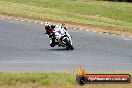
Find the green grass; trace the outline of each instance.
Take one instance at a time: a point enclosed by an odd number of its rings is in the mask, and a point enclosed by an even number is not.
[[[132,84],[132,83],[128,84],[119,84],[121,85],[117,84],[90,84],[82,86],[80,86],[76,83],[76,79],[74,74],[72,73],[59,73],[55,72],[39,73],[17,73],[13,72],[15,73],[7,72],[0,72],[0,88],[80,88],[78,87],[85,88],[131,88]],[[117,73],[116,71],[115,75]],[[130,72],[129,73],[132,75]]]
[[[76,84],[75,80],[73,79],[75,78],[73,74],[69,73],[57,73],[53,72],[47,73],[11,73],[1,72],[0,75],[0,85],[6,85],[4,84],[10,85],[14,85],[18,83],[19,82],[24,84],[25,82],[25,84],[30,83],[37,83],[41,85],[59,85],[70,84],[74,84],[72,85]]]
[[[33,19],[53,21],[57,22],[57,21],[73,23],[80,23],[81,25],[83,24],[87,26],[95,27],[99,27],[107,29],[119,30],[128,31],[132,31],[132,7],[131,3],[126,3],[108,2],[104,1],[86,0],[0,0],[0,14],[4,14],[14,16],[20,17]]]

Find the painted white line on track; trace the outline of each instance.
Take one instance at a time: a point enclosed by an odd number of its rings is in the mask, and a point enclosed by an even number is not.
[[[74,28],[72,29],[76,29],[78,28]]]
[[[113,34],[111,35],[115,35],[117,34]]]
[[[106,33],[104,34],[108,34],[110,33]]]
[[[89,31],[91,30],[87,30],[85,31]]]
[[[126,35],[122,35],[120,36],[124,36]]]
[[[38,22],[33,22],[36,24]]]
[[[96,31],[91,31],[94,32],[98,32]]]
[[[97,33],[101,33],[103,32],[99,32]]]
[[[44,24],[42,22],[39,24]]]

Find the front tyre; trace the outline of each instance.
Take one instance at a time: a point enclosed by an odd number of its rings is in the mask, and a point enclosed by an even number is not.
[[[73,47],[67,39],[62,40],[65,42],[67,46],[66,49],[69,49],[74,50],[74,48]]]

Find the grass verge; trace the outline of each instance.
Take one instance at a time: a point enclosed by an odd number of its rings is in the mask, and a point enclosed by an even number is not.
[[[0,72],[0,88],[81,88],[79,87],[84,88],[130,88],[132,87],[132,83],[128,84],[88,84],[83,86],[79,86],[76,82],[75,77],[75,75],[71,73],[59,73],[55,72],[41,73],[12,73],[4,72]],[[130,73],[129,71],[130,75],[132,75],[131,71]],[[118,72],[114,73],[116,72],[113,73],[115,74]]]
[[[4,14],[6,15],[18,17],[27,18],[35,20],[49,21],[56,22],[64,22],[71,25],[80,26],[86,28],[96,28],[98,31],[98,28],[113,31],[118,31],[122,32],[127,31],[132,32],[132,7],[131,3],[120,3],[101,1],[82,0],[0,0],[0,14]]]

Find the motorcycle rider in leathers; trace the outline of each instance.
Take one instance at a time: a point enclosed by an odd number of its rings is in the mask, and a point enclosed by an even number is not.
[[[66,30],[67,32],[66,27],[65,28],[63,24],[61,25],[51,25],[50,22],[46,22],[44,26],[45,26],[46,32],[44,33],[49,35],[50,42],[50,46],[53,47],[58,43],[56,42],[55,41],[55,36],[60,36],[59,32],[64,33]],[[62,26],[64,29],[64,30],[61,28]]]

